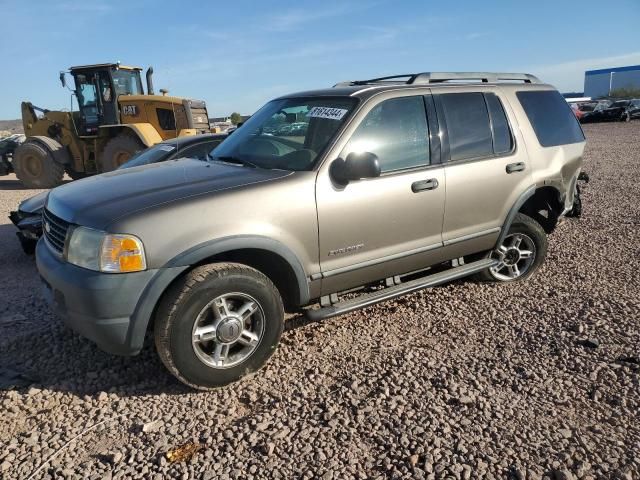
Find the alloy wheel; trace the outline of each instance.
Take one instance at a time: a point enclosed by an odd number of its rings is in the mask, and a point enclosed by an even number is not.
[[[260,304],[252,297],[243,293],[236,292],[218,296],[204,307],[197,317],[192,330],[192,344],[194,351],[199,359],[208,366],[219,369],[225,369],[235,366],[247,359],[258,347],[264,335],[265,323],[265,314]]]
[[[491,275],[498,280],[505,281],[515,280],[521,277],[527,273],[535,261],[536,251],[535,243],[528,235],[521,233],[514,233],[507,236],[500,247],[492,253],[492,258],[496,259],[500,262],[495,266],[490,268]]]

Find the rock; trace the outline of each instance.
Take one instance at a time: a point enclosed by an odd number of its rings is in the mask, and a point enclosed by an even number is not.
[[[41,389],[34,387],[32,387],[28,389],[27,395],[30,397],[37,395],[42,391]]]
[[[270,424],[269,422],[263,422],[259,423],[255,426],[255,430],[259,432],[268,429]]]
[[[568,439],[572,437],[572,431],[569,429],[562,429],[558,430],[558,432],[563,438]]]
[[[587,348],[594,349],[598,348],[600,344],[600,343],[597,339],[593,338],[588,338],[580,341],[580,344]]]
[[[413,455],[409,457],[409,461],[412,466],[414,466],[418,463],[419,459],[419,456],[414,454],[415,455]]]
[[[111,464],[116,464],[120,462],[123,458],[123,454],[120,451],[106,455],[108,460]]]
[[[142,425],[142,431],[145,433],[149,433],[158,431],[162,426],[163,425],[163,421],[159,419],[149,422],[148,422]]]
[[[273,439],[277,440],[285,438],[290,432],[290,428],[286,427],[284,428],[275,434],[273,435]]]
[[[100,402],[104,402],[108,400],[108,394],[105,392],[103,391],[99,393],[98,397],[98,401]]]
[[[566,469],[561,469],[563,470],[554,470],[553,473],[553,480],[575,480],[574,476],[570,471]]]

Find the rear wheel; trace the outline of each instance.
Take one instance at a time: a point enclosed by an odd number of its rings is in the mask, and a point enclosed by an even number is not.
[[[477,274],[478,280],[496,282],[510,282],[524,280],[530,277],[539,269],[543,262],[547,251],[547,236],[542,227],[533,219],[523,214],[517,214],[505,238],[497,249],[489,253],[489,257],[498,260],[499,264]]]
[[[122,133],[107,142],[101,156],[101,171],[111,171],[116,169],[133,157],[137,153],[146,148],[138,138],[126,133]]]
[[[160,303],[154,328],[155,344],[159,356],[170,372],[182,382],[194,388],[205,389],[226,385],[262,367],[274,351],[279,342],[284,327],[284,313],[282,301],[278,291],[271,281],[259,271],[244,265],[231,263],[221,263],[198,267],[189,273],[169,290]]]
[[[50,149],[40,142],[28,139],[15,150],[12,162],[14,170],[18,179],[28,188],[53,188],[61,183],[64,173],[64,166],[56,162]]]

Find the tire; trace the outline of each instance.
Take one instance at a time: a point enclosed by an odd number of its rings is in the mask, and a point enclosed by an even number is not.
[[[77,180],[85,178],[89,175],[85,172],[77,172],[74,170],[70,168],[66,168],[65,171],[69,177],[73,180]]]
[[[568,213],[567,211],[566,217],[571,218],[581,218],[583,209],[582,203],[580,185],[576,186],[576,191],[572,208]]]
[[[218,263],[197,267],[171,287],[161,299],[155,320],[154,331],[156,350],[164,365],[178,380],[191,387],[203,390],[227,385],[262,367],[274,352],[278,344],[284,328],[284,312],[282,300],[278,291],[271,281],[259,271],[245,265],[233,263]],[[245,309],[254,308],[241,323],[238,315]],[[220,355],[216,362],[216,351]],[[232,315],[224,315],[225,310]],[[198,336],[197,329],[203,332]]]
[[[105,172],[115,170],[130,159],[137,153],[146,148],[139,139],[127,133],[122,133],[108,141],[103,150],[101,156],[101,172]]]
[[[18,179],[28,188],[52,188],[61,184],[64,173],[64,166],[55,161],[52,151],[46,146],[40,142],[28,139],[15,150],[12,162],[14,170]]]
[[[476,276],[479,281],[506,283],[525,280],[531,277],[542,265],[546,256],[548,244],[547,236],[540,224],[528,216],[518,213],[515,218],[499,250],[492,251],[487,256],[498,259],[502,262],[498,266],[479,272]],[[531,252],[531,256],[525,257],[519,252]]]

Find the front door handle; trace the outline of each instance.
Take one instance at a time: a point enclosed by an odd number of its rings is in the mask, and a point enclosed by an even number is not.
[[[523,162],[515,162],[517,163],[512,163],[507,165],[506,168],[506,173],[509,174],[520,171],[523,171],[525,168],[525,163]]]
[[[433,190],[437,188],[439,184],[438,180],[434,178],[431,179],[418,181],[412,183],[411,188],[414,193],[426,190]]]

